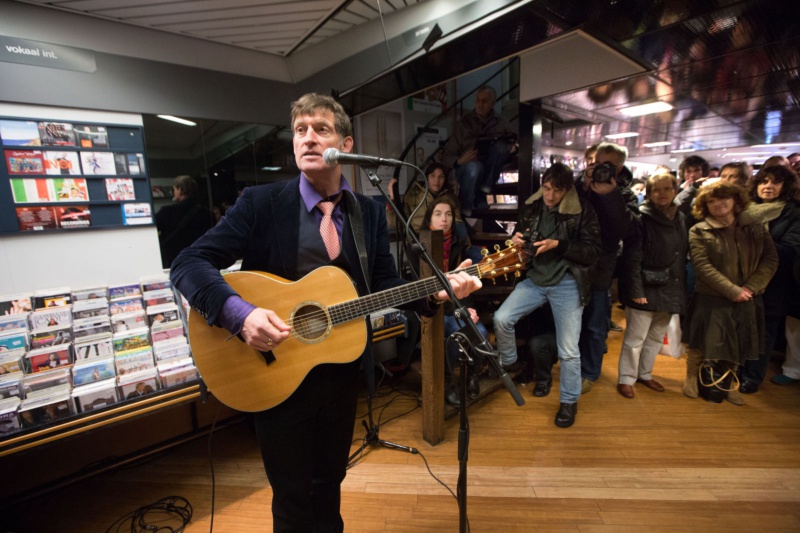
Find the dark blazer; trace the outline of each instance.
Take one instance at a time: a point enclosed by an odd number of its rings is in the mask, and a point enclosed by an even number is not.
[[[174,284],[194,308],[204,316],[210,325],[215,325],[225,300],[236,293],[223,279],[219,271],[242,259],[242,270],[261,270],[293,281],[299,279],[297,264],[299,237],[299,214],[301,198],[298,177],[293,180],[246,188],[241,196],[215,227],[179,255],[172,264],[171,277]],[[358,254],[347,216],[343,230],[343,251],[351,266],[350,273],[361,295],[394,287],[407,282],[398,277],[389,247],[388,229],[384,210],[379,204],[363,195],[355,194],[361,210],[371,284],[370,292],[360,268]],[[431,308],[422,299],[413,308],[424,314],[431,314]]]

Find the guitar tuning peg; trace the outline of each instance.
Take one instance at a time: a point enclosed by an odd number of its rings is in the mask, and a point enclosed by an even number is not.
[[[517,278],[520,278],[521,276],[521,272],[518,270],[514,272],[514,276]]]
[[[483,256],[481,257],[485,257],[490,254],[489,253],[488,249],[484,247],[480,250],[480,254]]]
[[[513,244],[513,242],[510,238],[503,243],[507,246],[505,247],[511,247]]]
[[[499,252],[501,249],[500,245],[499,244],[495,244],[494,247],[495,252]]]

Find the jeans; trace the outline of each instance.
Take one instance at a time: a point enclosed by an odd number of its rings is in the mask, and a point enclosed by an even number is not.
[[[580,395],[581,385],[579,339],[581,331],[581,317],[583,312],[577,281],[569,274],[565,274],[564,278],[556,285],[548,287],[535,286],[528,278],[520,282],[494,315],[494,328],[498,346],[499,362],[506,367],[517,360],[515,333],[515,325],[520,319],[545,303],[550,302],[556,329],[556,340],[561,367],[560,394],[561,403],[576,403]]]
[[[476,205],[476,197],[481,198],[486,194],[490,194],[494,184],[498,181],[501,170],[510,153],[510,145],[502,141],[497,141],[491,144],[485,157],[481,160],[471,161],[462,165],[457,169],[456,176],[459,186],[459,198],[461,210],[464,216],[470,216]],[[478,207],[483,207],[485,203],[485,197],[482,202],[478,200]]]
[[[447,342],[447,338],[462,327],[461,323],[452,315],[444,315],[444,330],[446,346],[447,367],[445,368],[451,370],[458,365],[458,345],[454,342]],[[479,332],[486,338],[488,338],[488,332],[485,326],[480,321],[476,325]]]
[[[652,372],[657,355],[660,350],[672,316],[670,313],[641,310],[627,306],[625,310],[626,316],[626,327],[619,360],[618,384],[633,385],[639,378],[646,381],[652,379]]]
[[[609,329],[608,308],[610,304],[610,297],[608,289],[593,289],[590,303],[583,309],[582,326],[579,344],[581,364],[581,373],[583,378],[593,381],[597,380],[601,373],[603,358],[606,348],[606,341]]]

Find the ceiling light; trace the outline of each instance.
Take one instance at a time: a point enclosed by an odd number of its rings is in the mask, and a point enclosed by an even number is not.
[[[195,126],[198,125],[194,122],[184,119],[170,115],[157,115],[159,118],[188,126]]]
[[[622,133],[610,134],[605,136],[606,138],[611,139],[618,139],[634,137],[639,136],[639,133],[635,132],[620,132]]]
[[[668,146],[672,144],[670,141],[660,141],[658,142],[645,143],[641,146],[649,148],[655,147]]]
[[[680,149],[672,150],[671,153],[684,153],[693,152],[696,150],[691,148],[689,149]]]
[[[768,156],[772,155],[772,152],[733,152],[729,153],[725,153],[725,157],[739,157],[746,156],[744,157],[763,156]]]
[[[653,102],[631,106],[619,109],[619,113],[630,117],[634,117],[651,114],[672,110],[673,106],[666,102],[657,101]]]
[[[777,143],[773,144],[765,144],[753,145],[748,148],[768,148],[779,149],[784,147],[795,146],[800,146],[800,143]]]
[[[570,146],[574,143],[571,141],[566,141],[565,144],[566,146]]]
[[[266,171],[271,171],[273,172],[281,170],[281,167],[277,166],[264,166],[266,167],[261,167],[261,170]]]

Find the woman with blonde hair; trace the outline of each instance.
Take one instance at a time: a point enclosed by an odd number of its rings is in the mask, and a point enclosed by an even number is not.
[[[634,397],[633,385],[638,382],[657,392],[663,392],[664,388],[652,375],[654,364],[673,314],[686,314],[685,270],[688,247],[688,230],[686,218],[674,202],[678,189],[677,178],[668,172],[649,177],[645,185],[646,196],[636,220],[635,231],[624,241],[622,263],[625,275],[620,277],[620,300],[625,305],[626,327],[619,360],[619,373],[617,389],[622,396],[630,399]]]
[[[734,372],[748,360],[758,359],[764,340],[764,309],[761,295],[777,269],[778,257],[772,240],[762,224],[745,212],[750,201],[744,189],[734,184],[720,181],[702,188],[693,206],[693,214],[700,222],[691,228],[689,235],[690,254],[696,275],[696,284],[685,321],[683,340],[688,345],[687,374],[683,393],[692,399],[698,396],[697,376],[702,363],[706,360],[721,373],[728,369]],[[736,405],[744,405],[744,400],[736,389],[727,392],[726,399]]]

